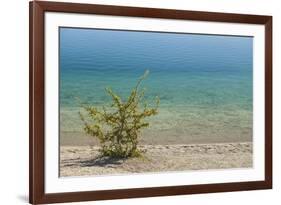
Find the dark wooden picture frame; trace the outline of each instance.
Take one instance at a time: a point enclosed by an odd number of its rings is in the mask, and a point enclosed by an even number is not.
[[[237,14],[191,11],[161,9],[112,6],[69,3],[47,2],[35,1],[30,3],[29,7],[30,11],[29,17],[30,23],[30,32],[29,36],[30,48],[29,60],[30,64],[30,90],[30,102],[29,109],[30,121],[29,166],[29,202],[35,204],[48,203],[67,202],[127,198],[160,196],[203,193],[235,191],[263,189],[272,189],[272,17],[268,16]],[[265,26],[265,125],[265,131],[264,135],[265,139],[265,181],[257,181],[195,185],[174,186],[143,188],[79,192],[46,194],[44,188],[44,165],[44,102],[45,98],[44,85],[44,16],[45,12],[65,12],[70,13],[93,14],[134,17],[190,20],[216,22],[259,24]]]

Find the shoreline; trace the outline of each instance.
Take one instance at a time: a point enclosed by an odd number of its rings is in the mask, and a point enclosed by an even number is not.
[[[241,142],[239,143],[188,144],[160,145],[140,145],[139,148],[144,151],[143,158],[114,159],[106,157],[100,157],[98,151],[99,146],[61,146],[60,151],[60,177],[75,176],[108,175],[138,173],[180,171],[197,170],[223,169],[238,168],[249,168],[253,166],[252,151],[252,142]]]
[[[166,130],[160,133],[160,131],[155,134],[143,133],[140,137],[140,145],[164,145],[187,144],[189,145],[194,144],[207,144],[230,143],[252,143],[252,134],[243,135],[237,136],[236,132],[232,134],[228,133],[223,135],[216,135],[214,136],[209,134],[209,136],[192,136],[188,135],[189,137],[185,135],[180,135],[177,133],[173,133],[173,131],[168,131]],[[61,146],[99,146],[99,141],[95,138],[80,132],[60,132],[59,142]]]

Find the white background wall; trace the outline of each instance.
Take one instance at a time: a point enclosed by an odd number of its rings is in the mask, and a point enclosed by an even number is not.
[[[0,144],[0,204],[26,204],[28,193],[28,0],[2,0],[0,6],[0,22],[1,24],[0,31],[0,135],[1,139]],[[200,204],[233,205],[249,203],[257,205],[262,204],[281,204],[281,135],[281,96],[278,87],[281,87],[281,62],[280,58],[281,52],[281,7],[278,0],[186,0],[82,0],[81,2],[104,4],[152,7],[193,10],[243,13],[273,15],[273,29],[274,33],[273,42],[273,60],[274,108],[273,115],[274,159],[274,190],[268,190],[227,193],[166,197],[135,199],[95,202],[88,202],[80,204],[91,204],[102,205],[113,204],[117,205],[142,204]]]

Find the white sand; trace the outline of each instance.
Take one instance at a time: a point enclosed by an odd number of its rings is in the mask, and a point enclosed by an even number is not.
[[[144,158],[116,159],[104,158],[99,158],[98,147],[80,146],[61,146],[60,165],[60,176],[74,176],[97,175],[117,174],[128,173],[158,172],[167,171],[201,170],[210,169],[243,168],[247,168],[252,167],[252,143],[223,143],[219,144],[211,144],[177,145],[143,145],[139,147],[145,151]]]

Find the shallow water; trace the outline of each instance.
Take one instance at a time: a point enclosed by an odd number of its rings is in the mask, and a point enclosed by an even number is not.
[[[156,143],[164,138],[169,138],[174,144],[176,140],[194,142],[200,138],[200,142],[232,141],[252,141],[252,95],[253,41],[252,37],[183,34],[148,32],[117,31],[107,30],[60,28],[60,134],[62,138],[67,133],[74,133],[84,135],[78,113],[80,108],[77,99],[98,106],[110,103],[110,98],[104,91],[105,87],[110,87],[124,98],[129,95],[131,89],[135,84],[138,78],[148,69],[150,73],[147,79],[143,82],[142,87],[146,88],[146,99],[152,103],[155,96],[159,96],[160,100],[159,115],[150,118],[151,126],[143,132],[148,144],[150,139]]]

